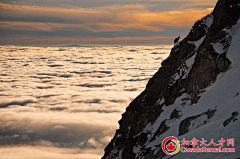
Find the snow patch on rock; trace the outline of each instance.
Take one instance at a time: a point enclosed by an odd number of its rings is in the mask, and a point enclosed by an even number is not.
[[[196,41],[188,41],[189,44],[194,44],[196,48],[194,49],[197,50],[198,50],[199,46],[201,45],[204,40],[206,36],[206,35],[202,37],[198,40]]]

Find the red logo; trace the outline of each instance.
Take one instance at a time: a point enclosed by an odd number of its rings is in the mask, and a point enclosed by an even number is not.
[[[177,147],[171,142],[166,146],[168,150],[168,151],[172,151]]]
[[[202,140],[198,140],[194,136],[192,140],[186,140],[184,137],[181,141],[181,145],[180,147],[180,142],[176,137],[172,136],[169,137],[165,138],[162,143],[162,150],[168,155],[173,155],[179,152],[180,151],[183,153],[200,153],[204,152],[209,153],[209,152],[218,153],[226,153],[235,152],[235,147],[234,149],[235,143],[235,139],[233,138],[228,139],[224,140],[222,137],[220,141],[219,139],[217,144],[216,142],[217,140],[214,141],[213,137],[210,141],[207,142],[203,137]],[[213,146],[209,148],[208,147],[208,146]],[[224,142],[225,143],[225,147],[222,146],[224,146]],[[228,147],[226,147],[227,144]]]
[[[180,143],[178,139],[176,137],[172,136],[170,137],[168,137],[163,140],[162,145],[162,149],[164,152],[165,153],[168,155],[173,155],[179,152],[180,148]]]

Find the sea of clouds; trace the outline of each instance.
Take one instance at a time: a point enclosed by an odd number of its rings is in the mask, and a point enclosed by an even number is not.
[[[118,121],[128,105],[133,99],[143,91],[149,79],[159,68],[162,62],[169,54],[171,46],[126,46],[104,47],[31,47],[9,46],[0,46],[0,151],[0,159],[13,158],[24,158],[28,159],[37,158],[41,159],[44,158],[72,158],[91,159],[100,158],[103,154],[103,150],[110,140],[118,127]]]

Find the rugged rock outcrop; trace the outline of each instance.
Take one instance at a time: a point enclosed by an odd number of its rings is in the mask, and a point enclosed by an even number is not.
[[[165,156],[160,147],[163,139],[168,136],[178,136],[187,135],[191,138],[193,130],[199,130],[199,132],[208,133],[212,130],[208,126],[220,123],[225,126],[218,130],[224,132],[230,122],[237,121],[237,115],[240,110],[239,108],[235,108],[237,104],[240,104],[239,96],[235,96],[236,103],[229,106],[223,105],[230,102],[230,96],[223,94],[233,92],[239,88],[226,85],[226,92],[220,88],[221,83],[229,78],[233,85],[240,85],[239,80],[239,76],[231,75],[230,72],[239,69],[237,61],[240,53],[238,49],[240,42],[238,35],[240,27],[240,0],[219,0],[213,12],[195,23],[188,36],[172,48],[170,55],[167,59],[162,62],[162,66],[149,81],[144,91],[135,99],[128,106],[119,123],[120,127],[116,132],[114,137],[105,149],[105,153],[102,159],[109,159],[160,158]],[[226,113],[226,118],[221,121],[221,113]],[[224,72],[228,72],[224,77],[220,78]],[[222,99],[213,99],[212,98],[226,98],[223,102]],[[179,154],[172,156],[178,158]],[[230,136],[223,133],[224,137]],[[227,115],[228,109],[231,113]],[[214,88],[210,90],[210,86]]]

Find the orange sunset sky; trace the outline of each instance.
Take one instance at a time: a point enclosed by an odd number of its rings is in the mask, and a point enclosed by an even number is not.
[[[179,36],[186,36],[195,22],[204,16],[212,12],[217,0],[132,0],[44,0],[0,0],[0,45],[7,45],[42,46],[61,46],[77,44],[80,45],[149,45],[172,44],[175,37]]]

